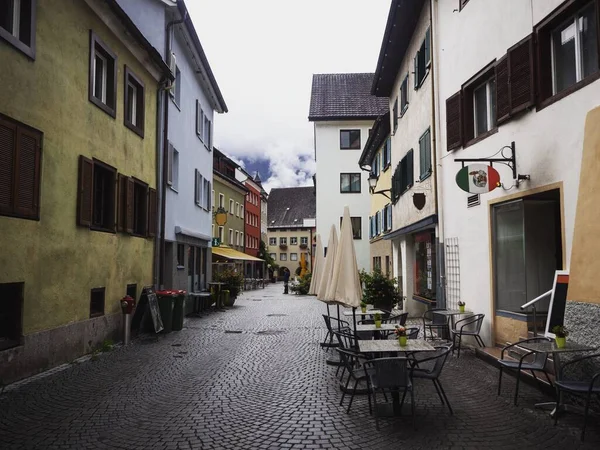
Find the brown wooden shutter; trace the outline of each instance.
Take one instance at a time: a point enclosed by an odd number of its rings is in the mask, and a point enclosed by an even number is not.
[[[509,80],[508,65],[508,55],[506,55],[498,61],[495,68],[496,84],[496,93],[497,125],[507,121],[510,117],[510,112],[511,108],[510,103]]]
[[[14,177],[13,175],[15,158],[16,138],[16,125],[0,118],[0,213],[12,213],[13,199]]]
[[[92,223],[93,179],[93,161],[80,154],[79,163],[78,194],[78,198],[77,221],[78,225],[89,227]]]
[[[157,228],[157,207],[158,209],[157,200],[157,191],[152,188],[148,188],[148,221],[147,228],[149,237],[155,237]]]
[[[508,50],[509,82],[511,114],[515,114],[533,105],[534,101],[533,56],[533,38],[530,34],[529,36]]]
[[[461,93],[460,91],[455,94],[446,100],[446,110],[447,144],[447,151],[450,151],[460,147],[462,144],[462,116],[461,112],[462,108]]]
[[[135,182],[131,177],[127,177],[126,182],[126,219],[125,228],[126,232],[132,234],[134,230],[134,204],[135,198],[134,194],[135,190]]]
[[[15,212],[22,217],[38,218],[39,189],[40,177],[40,163],[41,135],[20,127],[18,132],[17,151],[17,166],[15,181]]]
[[[117,229],[122,232],[126,230],[127,214],[127,177],[120,173],[119,172],[118,176],[117,215]]]

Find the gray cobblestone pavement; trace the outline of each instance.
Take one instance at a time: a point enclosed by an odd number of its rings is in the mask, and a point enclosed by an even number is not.
[[[507,449],[600,448],[600,429],[596,419],[591,420],[585,446],[579,442],[580,416],[570,415],[561,419],[556,428],[546,412],[535,410],[533,404],[548,398],[528,385],[523,386],[519,407],[512,406],[513,377],[506,377],[502,396],[496,397],[497,370],[474,358],[472,350],[449,360],[441,379],[454,409],[452,417],[440,402],[430,381],[416,380],[417,429],[413,429],[408,417],[381,420],[381,431],[377,431],[364,397],[357,396],[349,415],[339,404],[340,394],[334,368],[325,364],[326,354],[317,343],[324,337],[324,325],[321,315],[327,308],[312,297],[283,296],[280,284],[244,294],[231,309],[188,320],[184,330],[156,338],[143,336],[128,346],[100,355],[97,360],[71,365],[64,370],[11,387],[0,398],[0,449],[272,449],[294,448],[313,449],[455,449],[503,448]]]

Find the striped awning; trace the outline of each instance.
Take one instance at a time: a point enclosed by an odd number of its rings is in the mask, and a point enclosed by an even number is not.
[[[219,247],[212,247],[212,254],[215,255],[221,256],[228,259],[233,260],[253,261],[257,261],[264,262],[264,260],[246,254],[225,246]]]

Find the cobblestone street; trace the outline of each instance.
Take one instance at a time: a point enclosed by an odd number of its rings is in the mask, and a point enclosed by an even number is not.
[[[413,430],[409,418],[383,419],[378,433],[364,397],[357,396],[349,415],[339,405],[340,395],[334,367],[325,364],[327,354],[317,345],[324,335],[323,314],[326,306],[312,297],[282,296],[282,284],[244,294],[231,309],[188,319],[184,330],[156,338],[143,335],[126,348],[117,348],[92,360],[70,365],[66,369],[8,387],[0,399],[0,449],[225,449],[312,448],[354,449],[528,448],[598,448],[599,429],[597,419],[591,420],[585,446],[579,440],[581,417],[574,415],[562,418],[556,428],[547,413],[533,409],[533,403],[544,400],[544,395],[524,384],[518,408],[512,405],[514,378],[506,377],[502,396],[496,397],[497,370],[476,359],[471,350],[449,361],[441,378],[454,410],[453,417],[440,402],[430,381],[416,380],[417,429]]]

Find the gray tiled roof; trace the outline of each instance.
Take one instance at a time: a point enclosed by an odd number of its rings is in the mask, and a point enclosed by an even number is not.
[[[310,186],[308,187],[278,188],[273,188],[269,193],[267,213],[268,213],[268,227],[281,227],[302,226],[303,220],[309,218],[313,219],[316,218],[316,200],[314,187]]]
[[[309,121],[345,119],[373,119],[387,112],[389,108],[388,99],[371,95],[374,73],[350,73],[348,74],[314,74],[313,78],[309,116]]]

